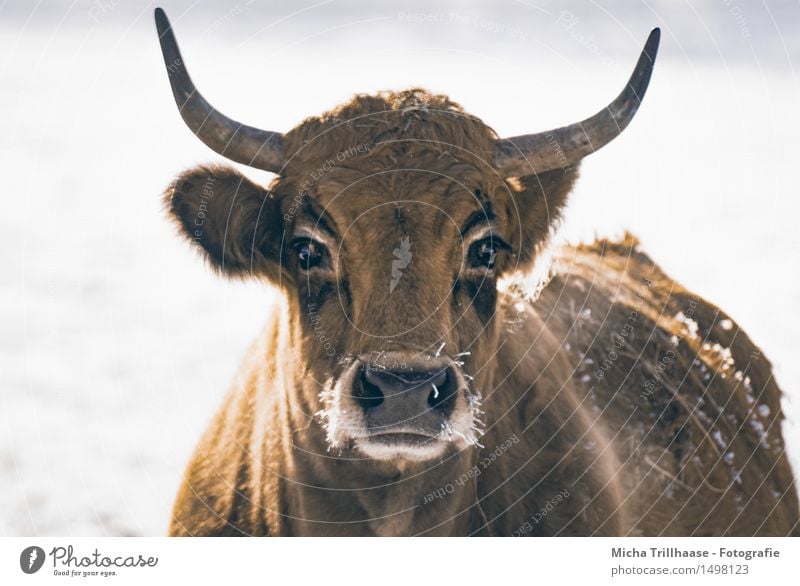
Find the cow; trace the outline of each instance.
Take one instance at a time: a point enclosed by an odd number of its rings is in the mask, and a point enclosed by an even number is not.
[[[766,357],[727,314],[667,276],[631,236],[560,248],[549,245],[583,158],[616,138],[633,118],[648,86],[661,33],[653,29],[625,89],[605,108],[584,121],[541,133],[504,138],[448,98],[418,88],[360,96],[283,134],[239,124],[211,106],[194,87],[164,11],[156,9],[155,20],[173,95],[185,123],[207,146],[228,159],[277,175],[265,188],[229,166],[214,164],[186,170],[173,181],[163,196],[168,216],[217,273],[229,278],[259,280],[279,290],[281,295],[187,467],[174,507],[169,533],[184,536],[655,536],[798,535],[798,500],[782,434],[781,394]],[[531,288],[530,270],[549,253],[550,276]]]

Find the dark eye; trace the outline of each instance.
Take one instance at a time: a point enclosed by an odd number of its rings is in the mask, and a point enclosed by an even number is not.
[[[307,271],[313,268],[323,266],[326,259],[327,251],[325,246],[313,240],[307,239],[295,240],[293,245],[298,258],[298,264],[301,269]]]
[[[508,249],[507,245],[496,237],[490,237],[482,239],[471,244],[468,253],[467,263],[469,268],[488,269],[493,269],[495,265],[497,255],[500,250]]]

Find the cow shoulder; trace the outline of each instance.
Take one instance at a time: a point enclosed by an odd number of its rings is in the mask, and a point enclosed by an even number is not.
[[[639,533],[718,535],[788,534],[792,529],[788,520],[797,518],[797,501],[782,435],[781,391],[774,379],[769,361],[739,326],[715,305],[689,291],[665,274],[639,247],[637,240],[627,237],[619,242],[601,241],[565,251],[559,260],[565,268],[546,289],[575,367],[575,380],[613,433],[626,440],[616,442],[622,460],[627,463],[630,501],[645,503],[634,522]]]
[[[244,536],[269,534],[266,516],[271,504],[266,502],[271,487],[264,481],[263,466],[266,446],[264,431],[258,424],[269,418],[271,401],[264,401],[263,360],[263,343],[260,339],[251,349],[236,377],[222,406],[205,432],[188,465],[173,510],[169,534],[183,536]]]

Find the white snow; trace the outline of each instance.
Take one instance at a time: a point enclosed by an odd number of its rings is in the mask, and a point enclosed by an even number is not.
[[[675,315],[675,320],[683,324],[686,331],[687,337],[691,339],[696,339],[698,336],[698,325],[696,321],[691,318],[686,316],[683,312],[679,312],[679,313]]]

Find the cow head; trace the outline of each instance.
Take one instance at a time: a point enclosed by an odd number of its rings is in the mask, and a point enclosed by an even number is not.
[[[480,389],[491,383],[493,358],[499,339],[498,278],[526,269],[547,238],[575,180],[580,160],[618,135],[628,125],[647,87],[659,38],[657,29],[651,34],[627,87],[607,108],[583,122],[542,133],[503,139],[447,98],[416,89],[359,97],[323,116],[311,118],[284,135],[235,123],[210,106],[192,84],[166,17],[159,9],[155,18],[174,96],[187,126],[210,147],[230,159],[278,174],[268,189],[257,185],[229,167],[203,167],[186,171],[166,192],[169,212],[214,266],[225,275],[265,277],[282,288],[297,310],[302,333],[298,360],[307,365],[314,396],[303,403],[316,410],[332,447],[352,447],[374,459],[427,460],[477,443],[480,435]]]

